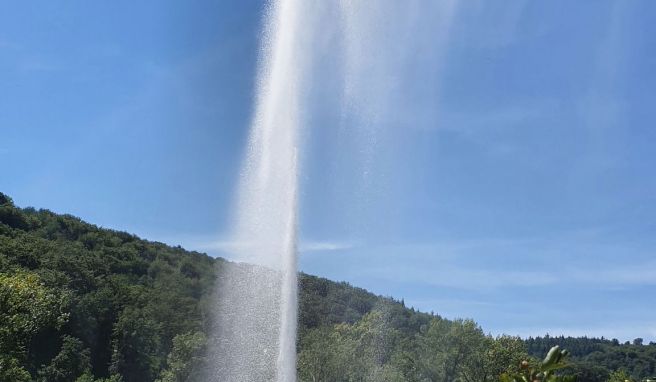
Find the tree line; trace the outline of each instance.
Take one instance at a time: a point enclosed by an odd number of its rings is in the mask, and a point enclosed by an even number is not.
[[[16,207],[10,197],[0,193],[0,381],[78,382],[191,381],[202,380],[216,275],[228,262],[204,254],[141,239],[128,233],[101,228],[69,215],[56,214],[50,211]],[[572,360],[567,373],[577,375],[580,382],[639,380],[655,375],[656,346],[639,343],[622,344],[603,339],[548,337],[522,339],[507,336],[493,337],[487,334],[473,320],[447,320],[438,315],[419,312],[394,299],[378,296],[347,284],[301,274],[299,304],[298,373],[300,381],[396,381],[477,382],[498,381],[501,375],[521,375],[522,360],[534,365],[555,343],[571,350]]]

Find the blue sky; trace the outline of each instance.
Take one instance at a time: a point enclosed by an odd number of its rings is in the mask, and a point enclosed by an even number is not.
[[[359,89],[388,94],[383,112],[367,126],[339,114],[330,62],[339,59],[324,51],[323,64],[314,66],[317,87],[309,96],[309,118],[304,143],[301,194],[302,271],[349,282],[381,294],[405,299],[406,304],[449,317],[472,317],[491,333],[596,335],[627,340],[639,337],[656,341],[656,245],[656,132],[653,127],[656,101],[656,29],[656,2],[558,1],[540,3],[515,0],[496,6],[475,1],[457,5],[443,29],[415,29],[413,18],[391,25],[387,45],[358,46],[375,62],[356,71]],[[130,231],[146,238],[222,256],[230,247],[231,205],[252,115],[263,4],[256,1],[214,2],[44,2],[0,3],[0,146],[0,190],[12,196],[17,204],[70,213],[101,226]],[[402,69],[397,87],[367,86],[369,68],[379,71]],[[403,28],[410,28],[418,35],[400,38]],[[394,53],[411,51],[417,55],[401,54],[389,62]]]

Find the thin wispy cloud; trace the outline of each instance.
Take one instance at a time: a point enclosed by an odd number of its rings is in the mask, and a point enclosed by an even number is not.
[[[424,299],[408,298],[403,300],[407,306],[419,308],[426,306],[440,306],[443,310],[445,306],[451,307],[449,310],[464,311],[463,307],[474,306],[480,306],[491,307],[498,306],[498,304],[490,301],[461,298],[426,298]]]
[[[227,238],[217,239],[213,239],[206,236],[184,235],[166,236],[168,235],[151,235],[150,237],[172,245],[180,244],[188,249],[206,252],[213,255],[227,255],[237,253],[247,253],[251,251],[265,250],[262,248],[258,248],[256,243],[251,242],[234,240]],[[355,244],[349,241],[329,240],[301,240],[299,244],[299,250],[300,254],[309,253],[344,251],[356,248]]]
[[[332,241],[302,241],[299,248],[300,253],[309,252],[339,251],[350,249],[354,248],[354,244],[346,242]]]
[[[190,244],[195,248],[199,249],[197,250],[210,251],[233,252],[248,247],[248,243],[234,241],[228,240],[217,240],[215,241],[204,241]]]
[[[605,264],[601,266],[592,266],[586,270],[576,269],[571,269],[564,273],[564,277],[579,283],[598,284],[607,286],[622,285],[656,285],[656,261],[647,261],[633,264]]]
[[[485,290],[501,288],[532,287],[550,285],[557,283],[562,279],[556,274],[540,271],[519,271],[505,270],[501,272],[497,270],[480,269],[452,264],[439,264],[434,265],[418,264],[412,265],[396,264],[392,266],[370,268],[360,271],[374,277],[396,282],[409,283],[427,286],[455,288],[469,290]]]
[[[541,287],[559,284],[622,290],[626,288],[656,285],[656,261],[652,260],[647,249],[643,251],[630,245],[579,242],[583,237],[596,236],[587,231],[565,234],[552,238],[498,238],[449,241],[434,243],[382,246],[371,248],[364,247],[351,254],[352,261],[363,262],[375,254],[378,260],[377,265],[364,267],[358,271],[372,278],[432,287],[444,287],[468,290],[482,290]],[[622,261],[622,253],[634,253],[634,259],[630,264]],[[589,253],[587,257],[572,258],[575,253]]]

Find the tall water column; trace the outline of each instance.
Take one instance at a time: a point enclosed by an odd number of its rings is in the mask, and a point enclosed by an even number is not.
[[[218,303],[216,309],[215,333],[210,340],[210,352],[213,365],[209,381],[267,381],[294,382],[296,377],[297,279],[297,206],[298,172],[297,159],[300,118],[300,90],[302,86],[304,67],[303,59],[308,53],[302,50],[303,35],[299,30],[301,0],[280,0],[272,3],[268,10],[260,60],[256,103],[246,156],[240,181],[234,226],[232,259],[243,264],[228,266],[220,272],[218,284]]]

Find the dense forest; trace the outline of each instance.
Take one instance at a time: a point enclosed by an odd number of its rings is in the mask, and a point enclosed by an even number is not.
[[[202,379],[207,332],[211,324],[210,308],[216,278],[223,266],[243,266],[203,254],[144,240],[128,233],[100,228],[69,215],[56,214],[50,211],[16,207],[8,196],[0,193],[0,381],[113,381],[193,381]],[[555,344],[571,351],[569,366],[565,371],[582,382],[645,380],[656,375],[656,343],[644,344],[640,339],[622,344],[616,340],[552,337],[522,339],[508,336],[488,336],[473,320],[451,320],[405,307],[403,302],[375,295],[347,284],[301,274],[298,355],[298,372],[300,381],[402,381],[477,382],[498,381],[501,374],[512,375],[535,364]]]

